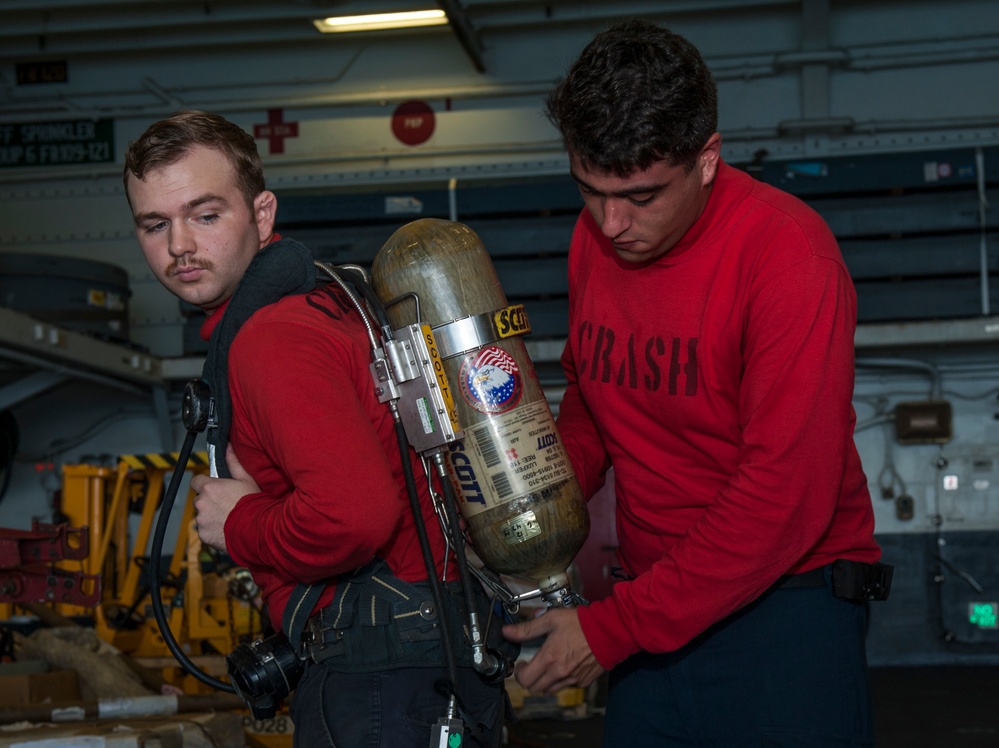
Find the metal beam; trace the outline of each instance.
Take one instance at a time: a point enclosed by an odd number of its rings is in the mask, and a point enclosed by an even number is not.
[[[802,7],[802,39],[801,54],[806,55],[813,54],[817,56],[816,61],[803,64],[800,71],[800,82],[801,118],[806,127],[813,122],[819,125],[813,129],[813,136],[808,140],[814,149],[816,144],[822,143],[818,151],[827,152],[828,144],[821,136],[822,131],[834,133],[851,130],[854,121],[848,117],[830,118],[830,62],[821,59],[830,52],[828,45],[830,21],[830,0],[804,0]],[[835,57],[841,55],[842,51],[833,51]]]
[[[871,323],[858,325],[855,338],[855,344],[858,349],[873,348],[894,348],[908,346],[957,346],[963,344],[985,344],[994,345],[999,339],[999,318],[993,316],[939,321],[924,321],[881,323]]]
[[[0,307],[0,349],[0,360],[6,357],[24,361],[16,351],[50,364],[44,367],[69,373],[74,370],[73,377],[149,385],[162,384],[159,358],[128,347],[107,342],[33,318],[15,310]]]
[[[467,13],[458,0],[438,0],[438,3],[448,17],[450,25],[462,46],[472,61],[476,69],[480,73],[486,72],[483,56],[483,49],[476,30],[468,17]]]
[[[176,446],[169,410],[169,404],[165,387],[156,385],[152,387],[152,396],[154,409],[156,413],[160,435],[161,447],[164,452],[170,452],[174,450]]]
[[[0,412],[20,403],[65,381],[69,378],[66,374],[49,371],[39,371],[0,388]]]

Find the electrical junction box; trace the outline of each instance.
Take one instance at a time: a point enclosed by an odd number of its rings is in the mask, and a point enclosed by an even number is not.
[[[936,561],[935,583],[931,598],[939,616],[939,624],[947,639],[957,644],[999,644],[996,592],[999,587],[999,567],[995,561],[999,554],[999,443],[959,444],[952,443],[941,450],[936,462],[937,481],[929,510],[938,520],[933,557]]]
[[[939,515],[942,527],[954,531],[999,531],[999,444],[970,444],[965,445],[951,445],[942,452],[937,463],[936,510],[929,513]]]
[[[946,401],[919,401],[897,403],[894,408],[896,441],[902,445],[944,443],[952,439],[952,405]]]

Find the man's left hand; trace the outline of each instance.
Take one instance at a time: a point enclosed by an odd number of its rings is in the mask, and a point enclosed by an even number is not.
[[[232,479],[214,478],[200,474],[193,477],[190,485],[197,495],[194,503],[198,534],[202,542],[223,552],[227,552],[224,533],[224,525],[229,514],[243,496],[259,492],[259,487],[255,481],[246,471],[236,457],[232,447],[228,445],[226,453],[226,462]]]
[[[512,642],[524,642],[543,636],[547,637],[540,649],[530,661],[518,665],[515,675],[516,679],[524,688],[537,693],[553,693],[567,687],[585,687],[597,679],[604,671],[592,653],[580,626],[577,611],[573,609],[551,609],[536,619],[518,624],[511,624],[503,627],[503,636]]]

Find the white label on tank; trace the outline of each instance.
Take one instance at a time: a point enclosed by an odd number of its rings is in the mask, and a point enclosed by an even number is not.
[[[500,528],[504,542],[509,546],[523,542],[541,534],[541,527],[533,511],[528,511],[501,523]]]
[[[494,416],[466,430],[463,442],[452,446],[449,463],[453,479],[463,500],[462,511],[466,518],[571,478],[574,474],[546,401],[541,400],[520,407],[507,413]]]

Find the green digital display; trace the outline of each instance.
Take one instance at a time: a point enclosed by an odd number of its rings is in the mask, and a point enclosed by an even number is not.
[[[999,603],[995,602],[973,602],[969,604],[969,623],[983,629],[994,629],[999,628],[999,623],[997,623],[997,613],[999,613]]]

